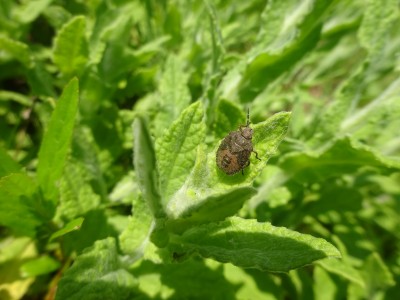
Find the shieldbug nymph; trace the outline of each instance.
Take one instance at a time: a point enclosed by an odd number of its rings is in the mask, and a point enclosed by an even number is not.
[[[249,159],[252,152],[254,152],[258,160],[262,160],[258,156],[257,152],[253,150],[252,138],[253,136],[253,130],[249,127],[250,123],[249,118],[249,109],[247,115],[247,122],[245,126],[241,125],[237,131],[230,132],[222,141],[217,151],[216,157],[216,161],[217,165],[222,171],[228,175],[233,175],[240,171],[241,171],[243,175],[243,169],[247,167],[250,163]]]

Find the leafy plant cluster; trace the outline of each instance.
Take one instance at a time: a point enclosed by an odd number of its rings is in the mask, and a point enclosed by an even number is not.
[[[1,0],[0,12],[0,299],[298,299],[400,299],[400,139],[400,31],[399,4],[397,0],[339,1],[296,0],[266,1],[201,0],[196,1],[114,0]],[[228,176],[216,166],[215,156],[220,142],[227,134],[246,122],[246,109],[251,115],[254,147],[262,161],[252,156],[244,173]]]

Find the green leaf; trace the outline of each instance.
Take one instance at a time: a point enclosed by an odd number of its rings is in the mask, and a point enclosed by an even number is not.
[[[19,22],[24,23],[29,23],[36,19],[43,11],[44,9],[50,5],[53,0],[30,0],[28,1],[23,1],[23,5],[22,3],[19,8],[15,10],[15,17]]]
[[[177,119],[185,107],[186,108],[190,102],[190,94],[187,86],[188,76],[184,71],[184,67],[182,59],[175,55],[170,55],[167,59],[164,67],[164,71],[159,82],[159,88],[157,97],[159,105],[159,111],[158,111],[155,124],[158,130],[156,130],[156,134],[161,134],[171,123]]]
[[[61,72],[69,76],[73,74],[77,75],[81,73],[87,61],[88,53],[85,36],[86,20],[84,16],[77,16],[73,18],[60,29],[54,41],[53,58],[55,64],[57,65]]]
[[[197,253],[204,257],[210,257],[221,262],[229,262],[240,267],[251,268],[257,268],[265,271],[284,272],[309,264],[316,260],[328,257],[340,257],[340,253],[334,246],[322,239],[299,233],[283,227],[275,227],[268,223],[259,223],[255,220],[247,220],[236,217],[233,217],[221,222],[202,225],[184,232],[182,236],[176,237],[176,243],[174,251],[179,254],[187,252],[190,253]]]
[[[138,196],[132,204],[132,215],[129,219],[128,225],[124,231],[121,234],[119,238],[122,251],[127,254],[131,254],[142,255],[149,240],[150,235],[152,228],[153,217],[149,208],[142,197]]]
[[[134,297],[134,289],[137,284],[135,279],[127,270],[123,269],[119,258],[114,238],[108,238],[96,242],[93,247],[88,248],[80,255],[76,259],[72,267],[67,270],[59,282],[57,290],[56,299],[130,299]]]
[[[133,146],[134,154],[134,158],[133,158],[135,170],[140,188],[144,199],[155,217],[162,217],[164,213],[162,206],[158,183],[158,175],[156,165],[156,160],[152,140],[148,131],[146,123],[142,117],[137,116],[133,124],[134,148]]]
[[[342,260],[329,259],[325,259],[318,262],[318,264],[324,269],[328,271],[354,283],[357,284],[362,287],[365,288],[365,283],[360,272],[350,265],[344,261]]]
[[[56,196],[57,192],[56,183],[60,178],[62,173],[70,146],[75,120],[78,109],[78,81],[76,78],[71,80],[64,90],[57,103],[56,107],[53,112],[47,128],[44,134],[38,157],[37,175],[39,184],[41,187],[46,199],[56,202]]]
[[[14,173],[0,179],[0,224],[9,227],[18,234],[30,236],[34,236],[36,231],[36,227],[42,223],[42,221],[40,213],[43,213],[42,208],[35,198],[34,195],[36,189],[36,185],[32,179],[23,173]]]
[[[27,68],[31,68],[34,64],[33,59],[31,56],[30,51],[28,45],[25,44],[21,42],[0,35],[0,50],[4,51],[6,53],[10,56],[19,61]]]
[[[0,243],[0,265],[3,265],[8,261],[12,260],[16,258],[29,247],[29,244],[33,242],[32,241],[29,237],[18,237],[8,236],[10,237],[3,238]]]
[[[61,229],[57,231],[52,234],[49,240],[49,242],[70,232],[77,230],[79,230],[82,225],[84,218],[80,217],[71,221],[67,224]]]
[[[246,125],[246,116],[245,111],[238,106],[233,102],[225,100],[221,100],[218,104],[215,115],[215,120],[213,125],[213,129],[217,138],[222,139],[230,132],[238,129],[240,125]]]
[[[268,7],[264,15],[273,14],[273,23],[280,23],[281,28],[273,28],[280,33],[276,40],[267,46],[269,47],[260,51],[256,51],[250,57],[250,62],[246,67],[240,82],[239,91],[241,99],[247,102],[251,100],[269,84],[275,80],[281,75],[286,72],[306,54],[315,47],[319,39],[321,28],[321,18],[332,4],[335,1],[310,1],[306,4],[290,1],[286,3],[286,15],[284,20],[279,16],[275,15],[275,4]],[[268,35],[265,41],[270,42],[271,37]],[[283,8],[278,5],[278,10]]]
[[[0,177],[2,177],[11,173],[16,173],[21,171],[21,167],[10,157],[5,149],[0,146]]]
[[[69,220],[83,215],[89,211],[96,209],[100,205],[101,199],[99,195],[94,192],[92,187],[89,183],[91,178],[88,176],[87,171],[82,162],[76,159],[71,159],[65,164],[63,175],[59,181],[60,203],[58,211],[61,215]]]
[[[356,142],[350,138],[346,137],[332,142],[324,149],[320,151],[298,152],[293,152],[285,156],[281,160],[280,165],[289,175],[302,182],[313,182],[325,180],[328,178],[342,175],[352,173],[363,167],[368,166],[386,169],[398,170],[400,167],[400,161],[386,158],[375,152],[369,147]]]
[[[388,39],[391,27],[394,25],[395,21],[398,21],[399,16],[398,1],[394,0],[387,0],[383,2],[380,0],[368,0],[366,3],[366,9],[358,34],[358,39],[363,47],[368,50],[370,56],[379,55]]]
[[[203,119],[204,113],[202,103],[199,101],[194,103],[182,112],[180,116],[156,143],[156,149],[158,164],[158,168],[160,176],[160,190],[163,196],[163,204],[166,205],[174,193],[181,187],[188,177],[195,163],[195,159],[198,145],[204,141],[205,135],[205,127]]]
[[[33,101],[28,97],[22,94],[10,91],[7,91],[4,90],[0,91],[0,101],[14,101],[22,105],[30,107],[31,106]]]
[[[25,263],[21,266],[21,270],[22,276],[27,277],[33,277],[50,273],[58,269],[61,265],[58,261],[51,257],[46,255],[37,258],[29,261]]]
[[[214,193],[209,196],[202,199],[195,200],[183,196],[179,198],[180,203],[175,206],[169,205],[168,210],[170,219],[166,221],[167,228],[174,232],[181,233],[190,227],[210,222],[222,220],[237,213],[243,205],[244,202],[252,197],[257,191],[251,187],[239,187],[226,192]],[[196,195],[196,194],[193,190],[191,194]]]
[[[396,284],[392,274],[387,266],[378,253],[375,252],[368,256],[364,263],[362,270],[362,274],[366,283],[366,287],[367,297],[371,297],[380,289],[386,289]]]

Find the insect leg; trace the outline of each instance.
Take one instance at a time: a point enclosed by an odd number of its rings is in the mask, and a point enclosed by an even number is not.
[[[261,161],[262,160],[258,157],[258,153],[257,152],[253,150],[252,152],[255,153],[257,159]]]

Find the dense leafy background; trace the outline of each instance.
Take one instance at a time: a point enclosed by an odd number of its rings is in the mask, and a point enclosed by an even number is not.
[[[400,29],[398,0],[306,1],[162,0],[0,0],[0,299],[169,299],[400,299]],[[222,137],[246,121],[246,108],[250,109],[255,148],[262,159],[261,163],[253,157],[244,175],[226,176],[215,167],[215,152]]]

